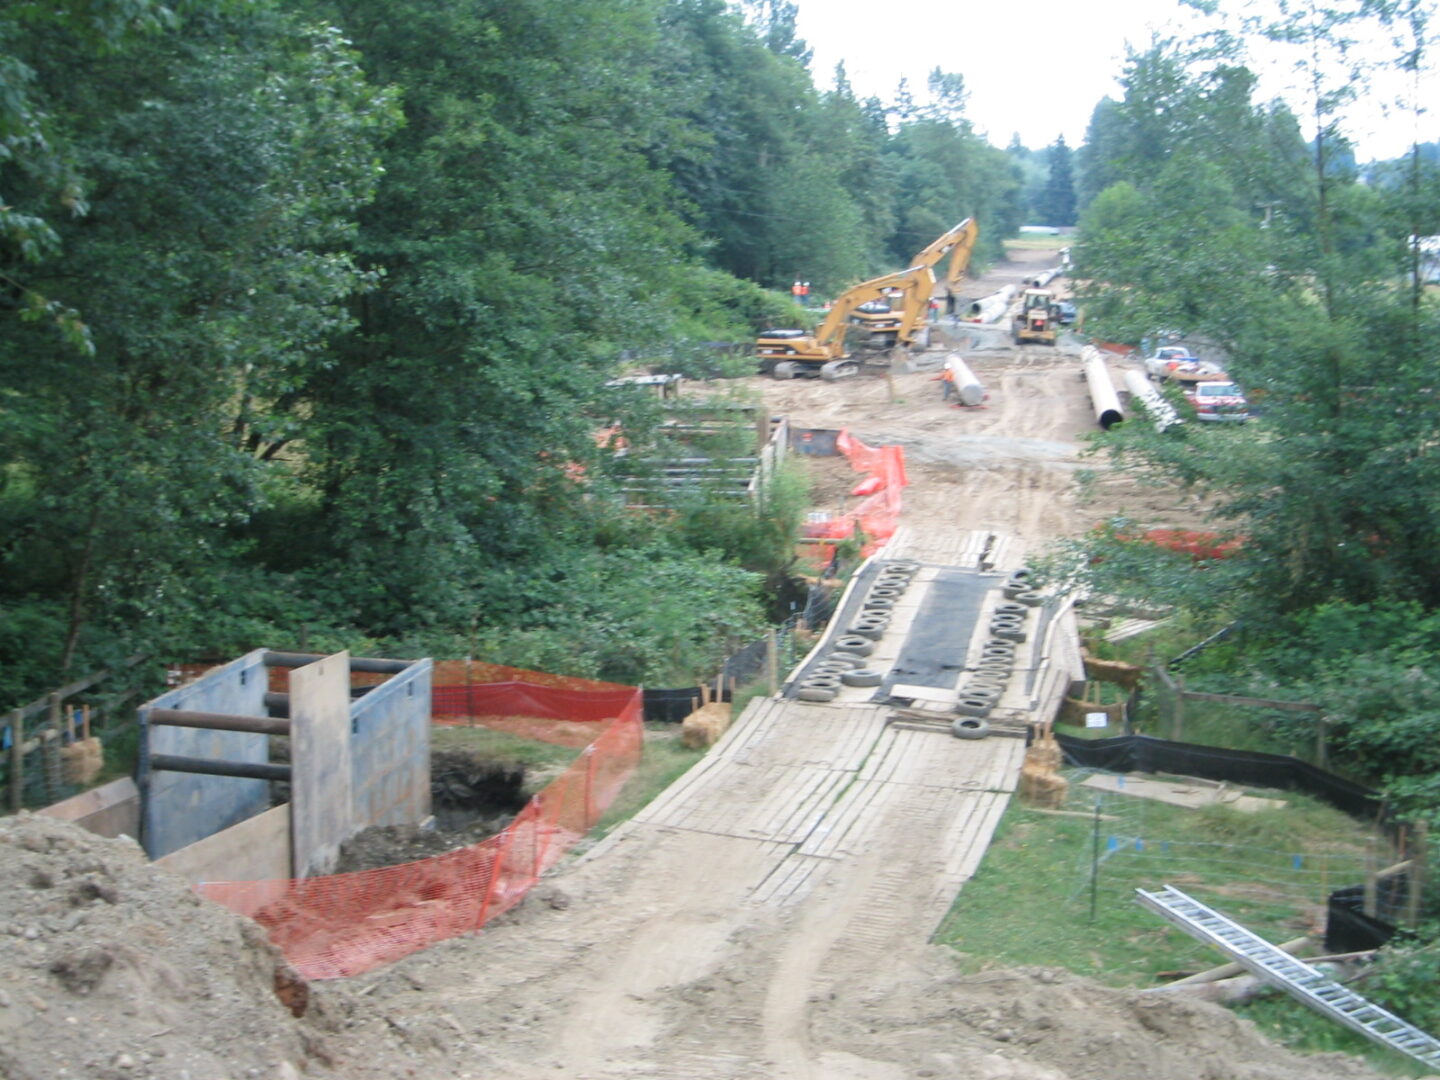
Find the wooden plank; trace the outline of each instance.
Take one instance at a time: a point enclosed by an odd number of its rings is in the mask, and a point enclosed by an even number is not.
[[[791,853],[760,882],[752,893],[752,899],[760,903],[793,903],[807,892],[814,873],[824,863],[820,860]]]
[[[831,796],[836,787],[847,780],[845,773],[811,768],[787,768],[782,771],[780,783],[772,789],[771,796],[760,803],[746,817],[746,831],[770,839],[793,842],[801,841],[832,801]],[[787,783],[785,774],[793,775],[793,780]]]
[[[868,781],[875,780],[885,780],[895,769],[894,759],[896,750],[896,742],[900,734],[892,727],[887,727],[886,731],[877,741],[875,749],[865,763],[858,775],[859,779]]]
[[[836,759],[838,764],[857,774],[868,757],[872,754],[886,727],[886,710],[880,707],[871,706],[852,710],[851,733],[845,744],[843,756]]]
[[[873,821],[868,812],[884,803],[887,793],[885,784],[872,781],[852,783],[823,822],[819,823],[798,849],[800,854],[821,857],[836,857],[855,853],[864,837],[864,825]]]
[[[706,774],[717,767],[719,759],[713,756],[708,755],[701,759],[684,774],[634,816],[634,820],[642,822],[661,822],[675,805],[685,800],[694,789],[706,782]]]
[[[963,829],[957,831],[956,839],[961,841],[948,849],[945,873],[946,880],[959,883],[969,879],[975,872],[1008,800],[1008,796],[993,792],[980,792],[967,795]]]
[[[954,848],[927,906],[926,923],[931,934],[935,932],[953,904],[955,897],[977,871],[1000,819],[1008,803],[1008,796],[994,793],[984,793],[974,797],[976,801],[967,817],[963,843]]]
[[[742,714],[710,749],[706,757],[725,758],[752,742],[761,740],[785,707],[785,703],[768,697],[752,699]]]
[[[1023,763],[1025,749],[1022,742],[1014,741],[997,748],[984,777],[983,788],[989,791],[1001,791],[1012,793],[1017,789],[1020,769]]]

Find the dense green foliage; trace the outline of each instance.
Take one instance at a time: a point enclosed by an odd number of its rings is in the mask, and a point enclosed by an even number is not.
[[[1130,469],[1207,497],[1218,527],[1244,539],[1240,556],[1218,564],[1146,550],[1132,542],[1138,527],[1124,522],[1090,541],[1084,575],[1101,589],[1181,604],[1219,625],[1237,619],[1244,629],[1237,643],[1205,661],[1209,687],[1323,702],[1339,760],[1356,778],[1384,785],[1404,815],[1440,820],[1439,690],[1434,683],[1440,589],[1433,554],[1440,542],[1440,403],[1433,380],[1440,354],[1440,315],[1415,238],[1440,227],[1440,199],[1432,164],[1419,152],[1359,180],[1340,130],[1359,75],[1326,60],[1351,56],[1345,45],[1367,19],[1426,38],[1423,12],[1408,5],[1342,5],[1281,27],[1255,29],[1299,47],[1312,95],[1307,135],[1285,107],[1251,102],[1255,79],[1225,42],[1157,43],[1130,58],[1123,101],[1097,107],[1082,161],[1082,238],[1074,253],[1091,329],[1102,339],[1138,342],[1176,334],[1219,357],[1252,397],[1260,418],[1249,425],[1188,424],[1161,432],[1133,423],[1100,441]]]
[[[934,105],[903,119],[851,92],[841,71],[831,90],[817,90],[789,3],[730,5],[718,0],[443,0],[264,0],[236,3],[92,0],[76,8],[20,2],[0,12],[0,545],[0,698],[22,701],[76,671],[145,649],[182,660],[268,645],[460,654],[632,681],[693,681],[763,626],[767,603],[786,578],[803,494],[784,476],[760,506],[701,490],[645,516],[625,508],[626,466],[593,433],[619,423],[631,447],[659,452],[660,409],[605,388],[615,374],[638,367],[712,375],[727,366],[721,349],[795,313],[780,287],[804,277],[818,298],[896,266],[966,214],[981,218],[991,252],[1017,215],[1006,157],[969,131],[959,76],[933,74]]]

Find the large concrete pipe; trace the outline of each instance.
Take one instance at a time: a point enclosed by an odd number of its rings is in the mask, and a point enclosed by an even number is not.
[[[1163,397],[1144,374],[1132,369],[1124,372],[1124,381],[1133,401],[1138,401],[1159,431],[1164,431],[1169,427],[1183,422],[1173,405]]]
[[[968,321],[987,323],[996,321],[1005,313],[1015,295],[1015,286],[1007,285],[998,291],[972,303],[968,309],[966,317]]]
[[[1062,273],[1061,268],[1055,267],[1042,271],[1033,278],[1033,287],[1038,288],[1042,288]]]
[[[946,357],[944,368],[949,377],[947,384],[949,391],[946,396],[955,395],[962,406],[977,406],[982,404],[985,398],[985,392],[980,382],[958,354],[952,353]]]
[[[1084,375],[1087,381],[1095,415],[1102,429],[1108,430],[1124,419],[1117,393],[1102,355],[1099,350],[1091,346],[1086,346],[1082,354],[1084,366]]]

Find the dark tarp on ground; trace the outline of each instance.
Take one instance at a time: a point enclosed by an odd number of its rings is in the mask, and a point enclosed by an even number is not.
[[[790,428],[790,448],[801,454],[816,456],[838,456],[840,452],[837,445],[839,429],[820,429]]]
[[[1068,763],[1115,772],[1169,773],[1268,788],[1300,791],[1317,797],[1352,816],[1381,825],[1385,806],[1378,792],[1332,774],[1293,757],[1174,742],[1143,735],[1131,735],[1091,741],[1058,733],[1056,737]]]

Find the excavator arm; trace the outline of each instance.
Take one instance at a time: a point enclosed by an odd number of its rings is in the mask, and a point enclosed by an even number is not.
[[[971,258],[978,235],[978,227],[973,218],[967,218],[955,228],[959,233],[949,253],[949,263],[945,279],[947,292],[952,293],[965,274]]]
[[[933,272],[948,257],[948,266],[945,276],[946,296],[952,298],[956,286],[968,267],[978,234],[978,226],[972,216],[958,223],[916,254],[911,261],[911,269],[923,268]],[[893,310],[889,312],[859,312],[855,318],[856,323],[871,334],[871,341],[888,346],[899,343],[910,344],[914,336],[916,323],[907,321],[903,312]],[[933,277],[930,283],[933,292]],[[923,299],[928,303],[929,295]]]
[[[973,217],[967,217],[923,249],[911,260],[912,266],[925,266],[933,270],[948,255],[950,260],[945,279],[946,287],[952,289],[967,269],[978,234],[978,226]]]
[[[928,267],[913,266],[903,271],[878,277],[852,287],[839,297],[813,335],[791,330],[763,330],[756,342],[757,358],[814,367],[845,357],[845,333],[851,317],[862,304],[885,297],[890,290],[900,290],[903,297],[901,319],[907,333],[923,319],[934,282],[933,272]]]

